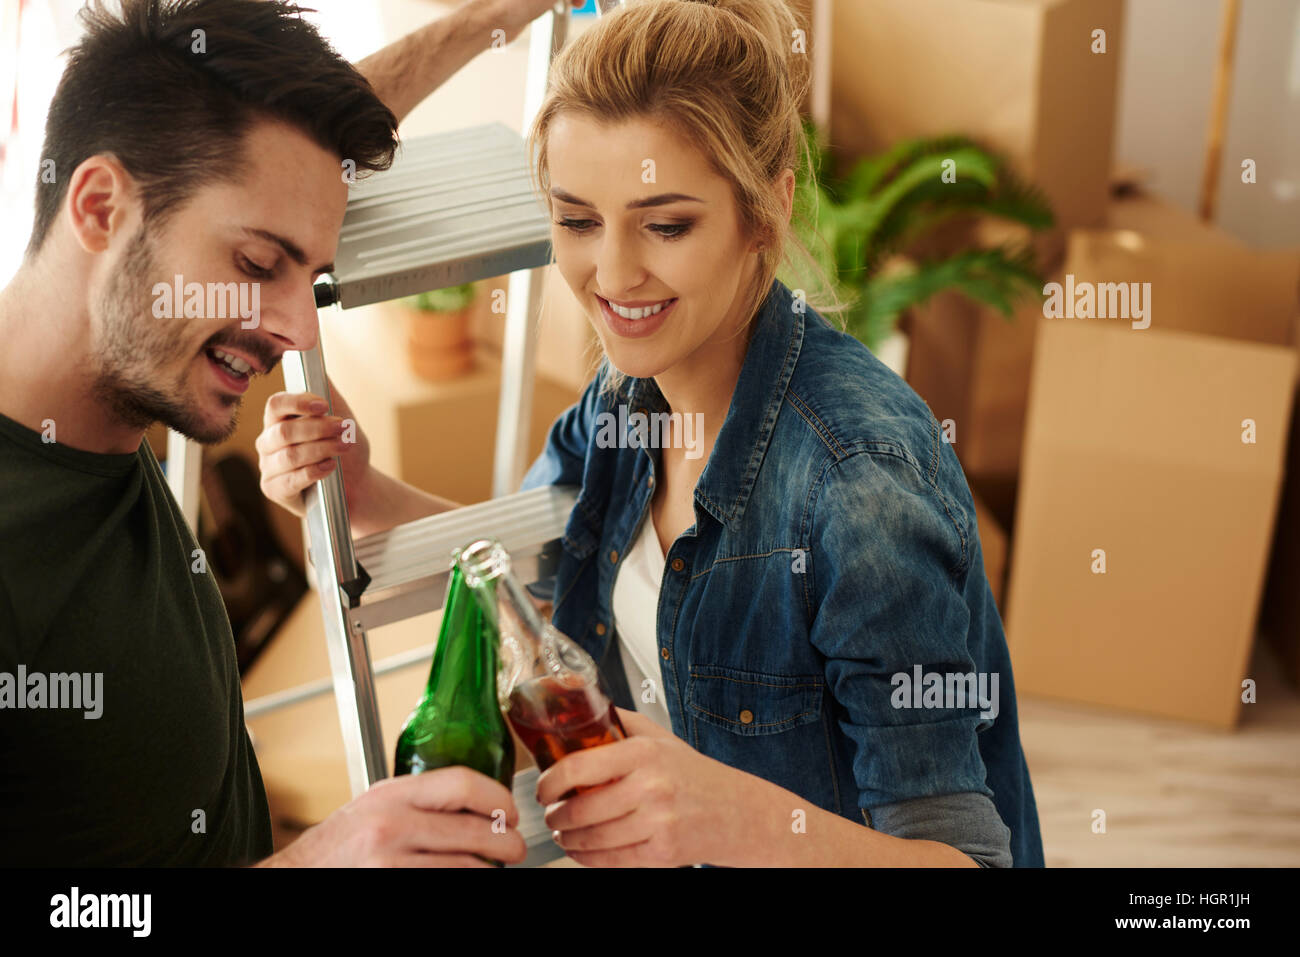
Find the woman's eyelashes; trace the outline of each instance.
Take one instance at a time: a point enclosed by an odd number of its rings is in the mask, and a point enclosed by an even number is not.
[[[693,228],[694,222],[689,221],[684,223],[674,224],[651,224],[647,227],[657,233],[665,240],[672,240],[682,238]],[[582,235],[598,224],[594,221],[589,219],[577,219],[565,217],[555,221],[555,224],[564,228],[577,235]]]

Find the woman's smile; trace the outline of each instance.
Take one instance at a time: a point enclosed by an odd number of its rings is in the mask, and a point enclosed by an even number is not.
[[[616,335],[625,338],[643,338],[652,335],[664,325],[670,313],[674,312],[678,299],[674,298],[658,301],[652,304],[630,308],[613,303],[597,295],[600,310],[608,329]]]

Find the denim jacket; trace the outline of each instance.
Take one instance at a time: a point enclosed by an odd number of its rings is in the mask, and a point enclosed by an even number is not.
[[[1043,866],[1035,799],[1020,742],[1010,659],[1001,620],[985,576],[972,498],[957,458],[923,399],[857,341],[838,331],[776,280],[758,314],[730,407],[694,493],[695,522],[668,550],[658,605],[657,629],[664,701],[675,734],[706,755],[775,783],[825,809],[870,827],[911,799],[965,795],[989,797],[1010,834],[1011,856],[1016,866]],[[553,623],[592,654],[618,705],[635,708],[623,671],[611,608],[615,577],[648,512],[659,458],[641,419],[669,409],[653,379],[627,379],[616,393],[602,392],[600,375],[557,421],[523,485],[579,484],[579,496],[568,520],[554,586]],[[618,442],[595,440],[612,422],[628,429]],[[950,817],[937,802],[928,817]]]

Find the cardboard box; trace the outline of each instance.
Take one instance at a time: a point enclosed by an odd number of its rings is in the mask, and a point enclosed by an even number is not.
[[[1150,281],[1150,328],[1134,329],[1130,318],[1043,319],[1037,330],[1005,623],[1020,691],[1230,727],[1237,721],[1278,507],[1297,371],[1293,303],[1279,293],[1300,258],[1259,256],[1227,244],[1161,242],[1122,232],[1073,236],[1064,272],[1076,282]],[[1243,442],[1246,419],[1254,421],[1253,443]]]
[[[1265,593],[1261,610],[1260,631],[1278,655],[1284,673],[1293,685],[1300,689],[1300,388],[1292,412],[1292,425],[1285,466],[1286,472]],[[1300,352],[1300,320],[1296,320],[1296,349]]]
[[[1116,190],[1107,206],[1106,227],[1113,230],[1128,230],[1159,239],[1166,239],[1189,243],[1249,249],[1248,245],[1234,236],[1201,219],[1193,213],[1166,200],[1142,187],[1115,183]]]
[[[1149,281],[1160,290],[1158,328],[1194,331],[1277,344],[1289,341],[1288,325],[1300,293],[1300,250],[1257,250],[1155,196],[1136,192],[1114,200],[1107,206],[1108,231],[1081,231],[1070,237],[1072,262],[1087,257],[1093,278],[1102,281]],[[1014,539],[1014,502],[1023,444],[1027,402],[1036,331],[1044,320],[1041,296],[1025,301],[1016,309],[1013,321],[954,292],[944,292],[911,314],[905,326],[911,337],[907,379],[941,421],[950,417],[957,426],[954,447],[972,484]],[[1049,282],[1065,283],[1065,260],[1042,268]],[[1242,290],[1248,290],[1252,309],[1245,314],[1240,307]]]
[[[1300,250],[1256,250],[1230,239],[1218,242],[1113,229],[1104,231],[1080,230],[1070,235],[1065,273],[1083,288],[1082,283],[1149,284],[1152,297],[1151,329],[1193,332],[1277,345],[1290,345],[1300,282]]]
[[[848,157],[876,153],[907,137],[965,133],[1004,153],[1020,173],[1043,188],[1056,213],[1058,230],[1039,241],[1040,252],[1053,259],[1070,227],[1103,225],[1113,147],[1123,7],[1120,0],[856,0],[834,5],[832,143]],[[1096,30],[1105,31],[1105,53],[1092,53]]]

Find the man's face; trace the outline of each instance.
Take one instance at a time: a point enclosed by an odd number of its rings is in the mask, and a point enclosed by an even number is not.
[[[160,226],[141,227],[91,300],[93,390],[125,424],[144,427],[156,420],[203,443],[218,442],[234,432],[241,397],[252,375],[270,372],[286,350],[308,350],[316,344],[318,332],[312,282],[331,267],[347,200],[340,159],[288,125],[266,121],[252,126],[244,142],[244,169],[240,181],[202,186]],[[182,296],[176,297],[178,275]]]
[[[578,114],[563,114],[552,123],[548,143],[553,245],[558,268],[583,307],[613,367],[630,376],[652,377],[676,368],[709,370],[723,352],[734,352],[742,290],[753,272],[752,242],[742,232],[732,189],[700,152],[660,125],[640,119],[607,125]],[[645,182],[646,160],[654,160],[654,183]]]

